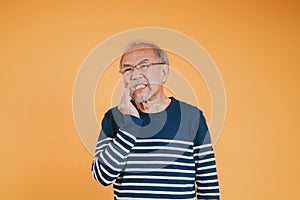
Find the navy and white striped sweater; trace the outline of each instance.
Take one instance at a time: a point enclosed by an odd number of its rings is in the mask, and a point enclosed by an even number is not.
[[[137,199],[142,200],[158,199],[162,200],[173,199],[187,200],[202,199],[219,199],[219,188],[214,155],[208,130],[205,119],[202,113],[198,108],[177,100],[171,96],[171,103],[163,112],[148,114],[139,111],[140,118],[128,115],[123,115],[118,111],[117,107],[110,109],[105,115],[102,121],[102,129],[100,133],[92,166],[92,172],[94,177],[100,184],[105,186],[113,184],[114,188],[114,199],[119,200],[133,200]]]

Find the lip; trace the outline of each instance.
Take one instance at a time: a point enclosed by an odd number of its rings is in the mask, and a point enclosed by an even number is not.
[[[137,92],[138,92],[142,91],[148,87],[148,84],[144,83],[140,83],[138,84],[137,84],[132,87],[133,91],[133,94]]]

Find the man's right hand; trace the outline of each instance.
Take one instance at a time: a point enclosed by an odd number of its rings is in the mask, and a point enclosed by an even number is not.
[[[137,110],[134,106],[130,101],[130,90],[128,84],[125,88],[124,86],[124,93],[118,106],[119,111],[124,115],[127,114],[134,116],[138,118],[140,118],[139,114]]]

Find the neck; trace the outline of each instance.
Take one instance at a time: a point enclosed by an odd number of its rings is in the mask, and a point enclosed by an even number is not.
[[[168,98],[163,92],[159,94],[155,96],[154,96],[148,100],[144,102],[140,103],[136,103],[138,109],[143,112],[146,113],[155,113],[160,112],[166,109],[169,104],[170,104],[171,100],[172,99]]]

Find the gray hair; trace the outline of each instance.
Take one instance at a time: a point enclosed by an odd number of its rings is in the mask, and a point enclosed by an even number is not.
[[[166,64],[169,64],[169,61],[167,56],[164,50],[163,50],[157,46],[157,45],[150,41],[140,40],[135,40],[126,45],[126,46],[120,59],[120,69],[122,66],[121,67],[123,59],[123,58],[125,54],[131,51],[137,50],[138,49],[149,48],[153,49],[154,52],[157,57],[158,58],[163,62]]]

